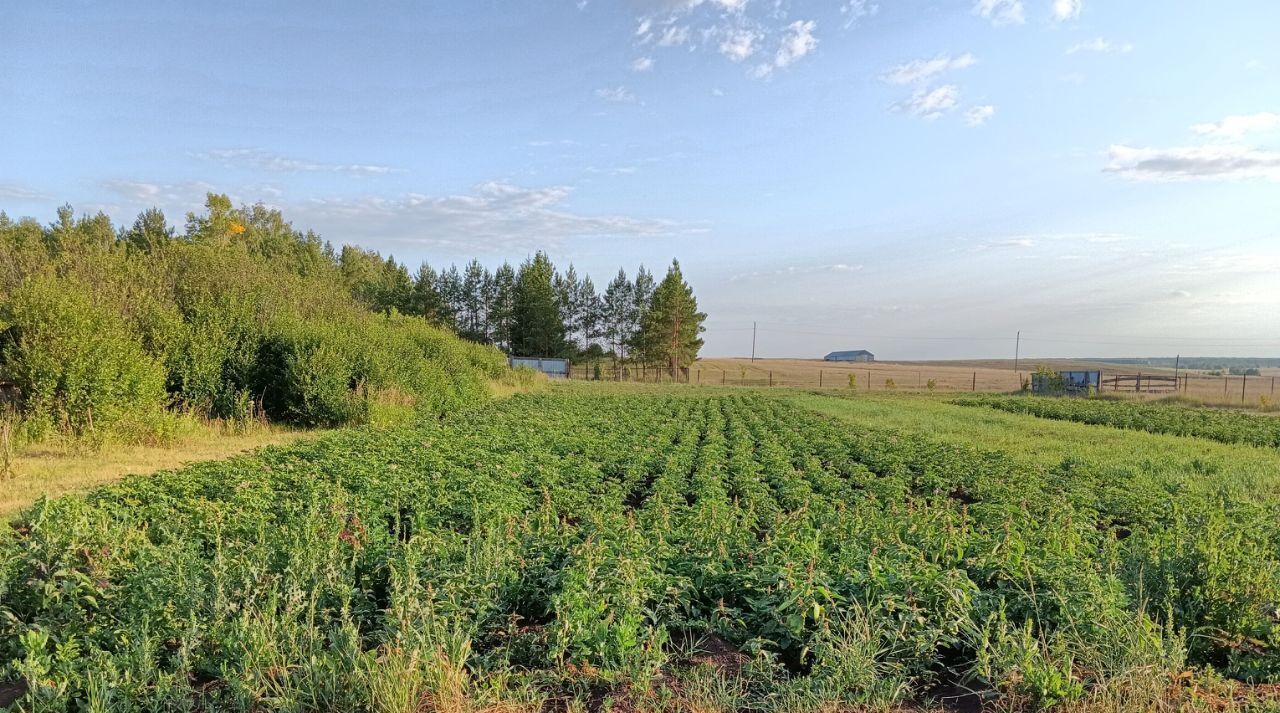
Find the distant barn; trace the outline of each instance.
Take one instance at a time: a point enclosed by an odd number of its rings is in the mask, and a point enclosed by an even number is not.
[[[830,353],[824,357],[824,361],[863,362],[870,362],[874,361],[874,354],[866,350],[854,350],[850,351],[835,351]]]

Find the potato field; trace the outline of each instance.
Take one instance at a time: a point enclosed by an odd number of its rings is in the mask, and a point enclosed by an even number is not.
[[[1045,418],[1182,436],[1202,437],[1221,442],[1280,448],[1280,417],[1222,409],[1194,408],[1098,399],[1031,398],[1000,396],[986,396],[960,399],[955,402],[967,406],[986,407]]]
[[[930,435],[819,415],[789,397],[742,390],[574,387],[511,398],[410,427],[354,429],[305,443],[122,482],[89,494],[39,502],[0,533],[0,689],[21,711],[787,711],[1045,709],[1134,710],[1264,708],[1269,685],[1280,682],[1280,531],[1275,484],[1268,490],[1215,479],[1212,466],[1176,478],[1135,467],[1118,471],[1067,457],[1053,467]]]

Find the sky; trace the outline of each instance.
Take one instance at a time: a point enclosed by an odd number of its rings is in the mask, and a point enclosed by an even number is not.
[[[1176,0],[547,0],[218,2],[3,0],[0,11],[0,210],[49,222],[66,202],[80,212],[105,211],[121,224],[153,205],[178,224],[213,191],[279,208],[300,229],[313,229],[335,244],[358,244],[410,264],[520,261],[539,248],[604,286],[618,270],[644,264],[661,275],[676,257],[708,317],[704,356],[747,355],[755,323],[757,356],[816,357],[837,349],[869,349],[883,359],[1011,357],[1019,330],[1022,356],[1280,355],[1280,2],[1237,0],[1225,4]]]

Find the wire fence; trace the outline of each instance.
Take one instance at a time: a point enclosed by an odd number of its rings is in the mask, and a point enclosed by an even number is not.
[[[770,368],[753,366],[735,369],[701,368],[697,366],[678,370],[644,365],[614,365],[602,364],[571,364],[567,376],[573,380],[716,386],[811,388],[871,392],[894,391],[925,392],[1012,392],[1022,390],[1030,377],[1030,372],[993,369],[965,369],[957,367],[917,367],[910,365],[881,363],[820,369]],[[1139,397],[1183,395],[1211,403],[1255,405],[1275,404],[1279,377],[1272,375],[1211,375],[1200,373],[1141,373],[1104,371],[1099,392],[1104,393],[1131,394]]]

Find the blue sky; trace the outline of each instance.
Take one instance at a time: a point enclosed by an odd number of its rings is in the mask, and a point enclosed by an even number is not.
[[[126,222],[145,207],[160,206],[176,224],[212,190],[279,207],[299,228],[313,228],[332,241],[372,247],[409,263],[519,260],[538,248],[605,283],[620,266],[662,269],[677,256],[709,316],[704,355],[744,355],[756,320],[761,356],[813,356],[838,348],[870,348],[885,359],[1005,356],[1020,328],[1024,355],[1280,354],[1280,42],[1280,2],[1166,3],[1106,0],[544,0],[537,2],[222,2],[192,11],[190,3],[6,1],[0,8],[6,39],[0,46],[0,210],[49,222],[63,202]]]

